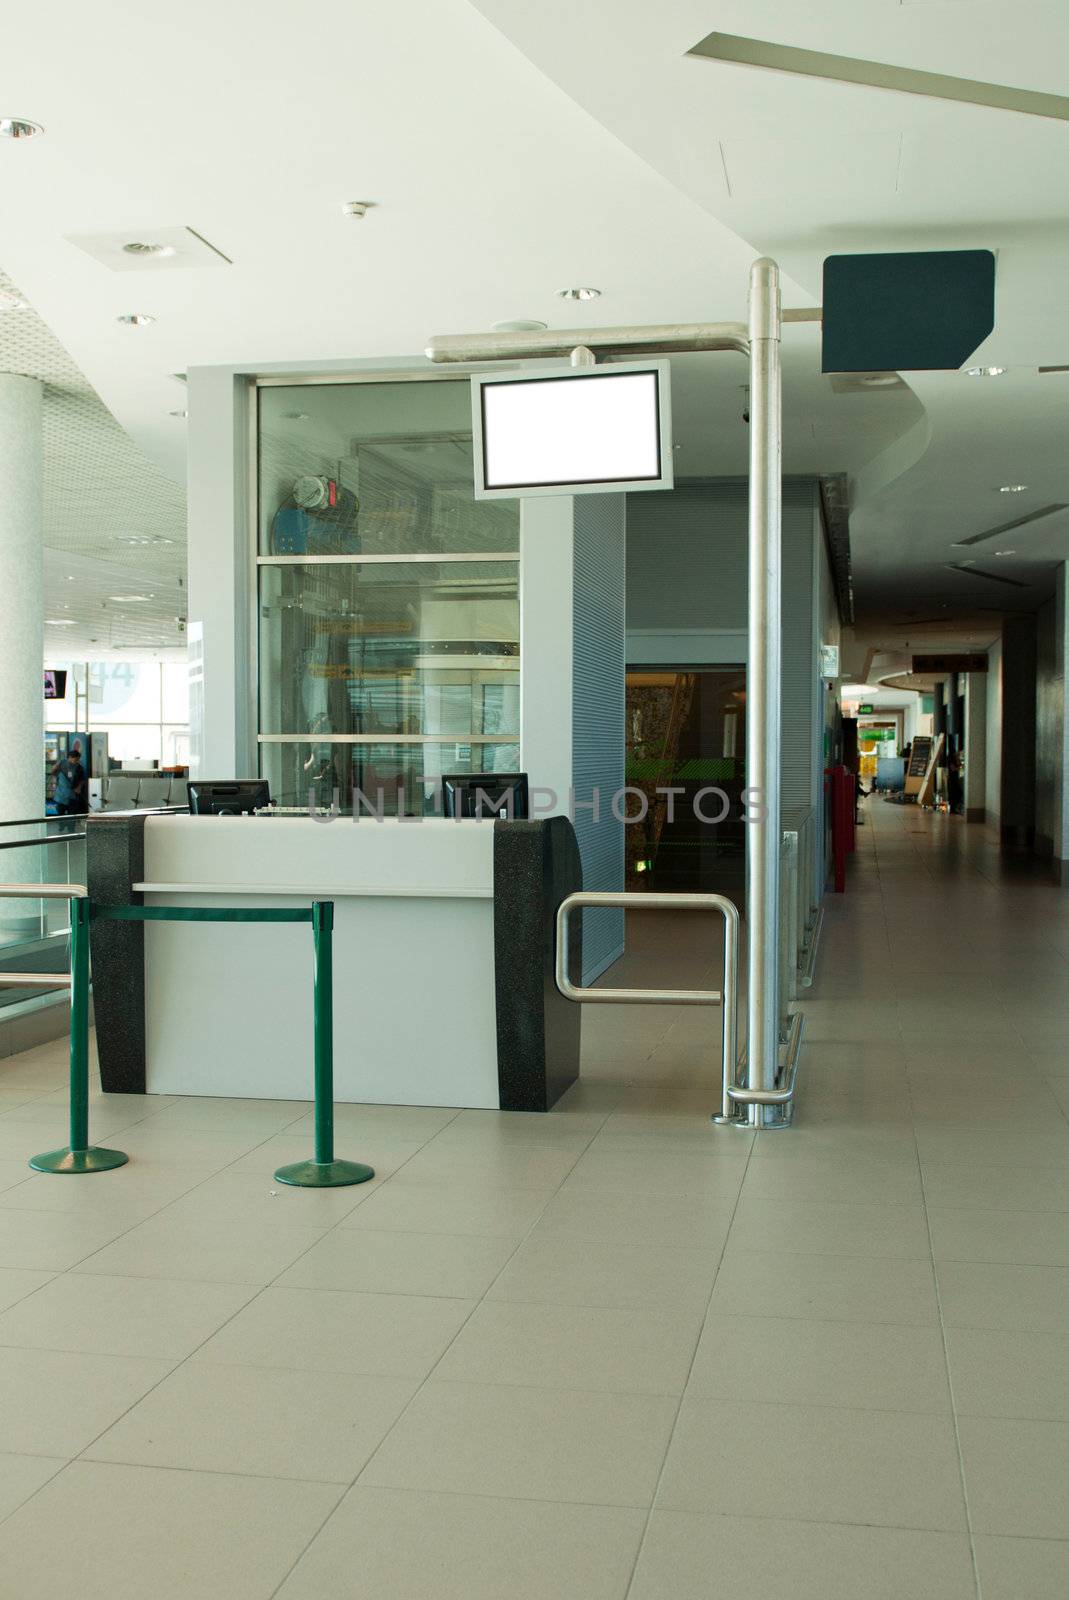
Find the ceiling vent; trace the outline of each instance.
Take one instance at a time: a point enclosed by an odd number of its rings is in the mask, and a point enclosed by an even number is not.
[[[1065,503],[1053,503],[1014,520],[1006,522],[982,532],[953,542],[956,547],[966,547],[990,540],[1008,532],[1018,530],[1028,525],[1069,508]]]
[[[902,392],[910,388],[897,372],[849,372],[843,373],[826,374],[833,392],[840,394]]]
[[[111,270],[118,272],[158,272],[228,265],[232,263],[229,257],[190,227],[164,227],[147,229],[131,229],[103,234],[73,234],[65,236],[68,241]]]
[[[686,54],[723,63],[751,66],[841,83],[847,83],[1069,121],[1069,97],[944,75],[890,64],[793,47],[714,31],[689,50]]]

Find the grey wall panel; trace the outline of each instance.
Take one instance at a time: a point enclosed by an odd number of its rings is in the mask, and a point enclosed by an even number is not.
[[[748,492],[746,479],[725,479],[654,494],[635,494],[627,497],[627,624],[629,630],[745,630],[747,624]],[[819,537],[818,488],[814,479],[785,479],[783,487],[782,694],[782,803],[785,810],[812,806],[817,795],[819,728],[824,718],[818,662],[819,575],[814,541]],[[687,665],[713,664],[695,656]]]
[[[573,596],[573,783],[578,801],[589,801],[596,789],[600,795],[600,814],[597,822],[589,809],[576,809],[575,826],[582,860],[584,888],[616,891],[624,887],[624,828],[611,811],[611,801],[624,785],[625,678],[625,498],[621,495],[586,495],[574,499]],[[623,914],[602,911],[583,914],[583,982],[588,983],[623,952]]]
[[[726,479],[713,484],[684,487],[665,493],[638,493],[627,497],[627,625],[634,629],[745,629],[747,598],[747,481]]]

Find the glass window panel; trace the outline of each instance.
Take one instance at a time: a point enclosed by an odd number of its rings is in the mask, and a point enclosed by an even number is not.
[[[305,740],[261,745],[261,766],[276,804],[289,807],[330,806],[335,800],[343,814],[352,813],[354,792],[358,792],[358,809],[389,815],[435,815],[440,806],[441,780],[445,773],[480,772],[501,773],[519,770],[519,743],[477,743],[461,740],[414,744],[326,744]]]
[[[518,563],[512,562],[417,563],[261,566],[260,570],[260,732],[328,737],[338,734],[470,735],[474,733],[519,734],[519,626]]]
[[[519,547],[519,501],[474,501],[470,385],[464,379],[262,387],[259,393],[259,548],[262,555],[516,552]]]

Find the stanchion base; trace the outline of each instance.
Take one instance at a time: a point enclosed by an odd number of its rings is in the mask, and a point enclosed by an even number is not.
[[[366,1165],[338,1159],[328,1163],[319,1163],[313,1160],[309,1160],[280,1167],[274,1174],[276,1181],[293,1186],[310,1187],[328,1187],[352,1185],[366,1182],[375,1176],[374,1169]]]
[[[83,1174],[110,1170],[120,1167],[130,1161],[127,1154],[117,1150],[101,1147],[92,1147],[82,1150],[73,1150],[68,1146],[32,1157],[28,1164],[33,1169],[44,1173],[61,1174]]]

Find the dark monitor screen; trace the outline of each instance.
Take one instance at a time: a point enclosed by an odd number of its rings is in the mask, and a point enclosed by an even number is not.
[[[186,786],[190,813],[194,815],[233,815],[250,814],[271,804],[267,779],[247,779],[243,780],[189,781]]]
[[[66,695],[67,669],[44,669],[44,696],[45,700],[54,699],[64,699]]]
[[[528,774],[468,773],[442,776],[443,808],[445,817],[526,819],[529,814]]]

